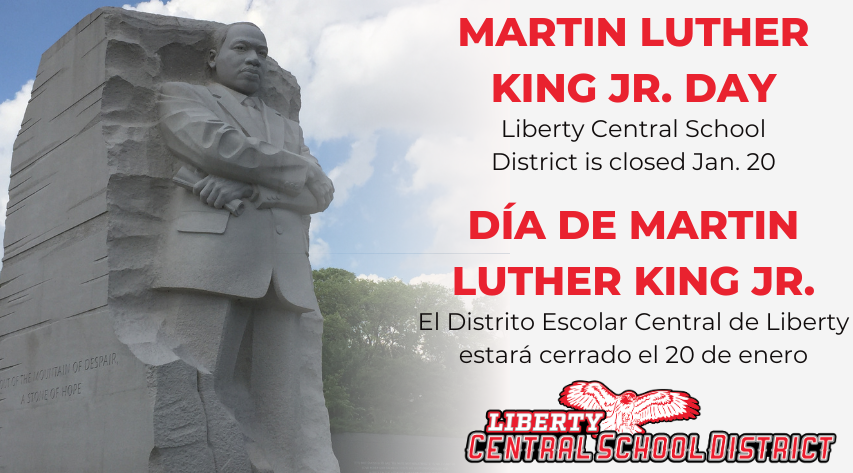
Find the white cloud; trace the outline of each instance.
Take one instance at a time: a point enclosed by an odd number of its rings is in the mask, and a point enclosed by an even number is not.
[[[33,81],[29,80],[16,94],[14,98],[4,101],[0,106],[0,169],[0,187],[3,193],[0,202],[4,211],[0,221],[5,222],[5,211],[8,200],[8,192],[14,143],[21,126],[26,108],[31,95]]]
[[[359,274],[356,278],[356,279],[367,280],[374,282],[381,282],[386,280],[386,278],[378,276],[377,274],[368,274],[370,275],[363,274]]]
[[[310,239],[309,248],[310,261],[314,267],[320,267],[329,259],[330,248],[329,244],[320,237]]]
[[[509,200],[510,181],[506,175],[484,179],[486,168],[473,164],[485,162],[483,150],[490,148],[485,138],[471,137],[464,138],[450,134],[425,134],[410,147],[404,158],[416,168],[406,189],[410,192],[428,193],[430,201],[425,217],[437,231],[430,250],[438,252],[507,252],[507,243],[500,239],[473,242],[467,239],[468,210],[484,210],[499,212]],[[479,156],[475,161],[470,156]]]
[[[372,162],[376,154],[376,146],[377,140],[376,135],[372,134],[364,138],[356,140],[352,145],[349,159],[340,165],[331,170],[328,174],[334,183],[335,191],[334,204],[339,206],[346,202],[352,189],[364,185],[373,174]]]
[[[422,274],[413,278],[409,282],[410,285],[415,285],[425,283],[437,284],[452,289],[453,285],[453,273],[442,273],[438,274],[434,273],[435,274]]]
[[[479,66],[503,57],[491,50],[473,52],[458,46],[458,17],[464,14],[460,2],[436,1],[396,7],[374,17],[333,24],[323,29],[313,55],[313,73],[305,84],[303,121],[307,132],[319,140],[348,135],[363,135],[379,129],[390,129],[407,134],[429,132],[455,133],[461,128],[467,129],[484,117],[481,104],[490,97],[488,87],[490,76]],[[482,2],[463,2],[468,11]]]

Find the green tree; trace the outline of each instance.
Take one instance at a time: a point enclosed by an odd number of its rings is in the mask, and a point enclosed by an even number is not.
[[[419,331],[419,313],[424,312],[466,312],[464,304],[445,287],[432,284],[408,285],[397,279],[377,281],[358,279],[353,273],[338,268],[327,268],[314,271],[315,290],[324,319],[323,356],[324,388],[333,431],[434,435],[445,434],[448,419],[443,417],[453,414],[446,407],[454,402],[453,396],[461,377],[454,371],[459,351],[469,343],[463,331]]]

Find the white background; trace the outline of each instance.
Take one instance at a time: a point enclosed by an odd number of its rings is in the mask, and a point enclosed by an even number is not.
[[[850,414],[841,406],[850,381],[850,329],[840,336],[830,332],[767,332],[767,314],[772,313],[776,326],[782,311],[801,317],[849,317],[849,225],[846,215],[851,152],[845,139],[849,125],[849,43],[843,10],[823,8],[820,3],[719,2],[696,8],[683,2],[578,4],[535,2],[488,9],[498,26],[510,15],[525,27],[529,17],[589,17],[626,18],[627,47],[504,47],[498,54],[479,45],[462,49],[470,57],[500,54],[505,63],[475,71],[462,81],[479,82],[479,108],[489,112],[484,131],[488,141],[469,160],[480,165],[482,181],[470,184],[481,195],[493,196],[486,206],[459,202],[460,210],[489,210],[498,213],[506,202],[516,202],[515,222],[524,210],[535,210],[549,239],[543,241],[528,237],[505,246],[512,256],[480,266],[614,266],[622,271],[621,296],[529,296],[512,298],[511,311],[540,321],[543,314],[628,316],[629,325],[640,311],[659,316],[713,316],[722,311],[723,321],[740,312],[760,319],[760,330],[753,332],[641,332],[632,327],[623,332],[540,332],[513,335],[511,348],[550,349],[628,349],[635,356],[629,365],[550,364],[515,365],[510,368],[511,408],[553,407],[562,387],[575,380],[600,380],[618,393],[629,388],[641,393],[658,387],[687,391],[701,402],[701,416],[695,420],[648,425],[649,432],[699,432],[703,445],[712,429],[733,432],[830,432],[838,434],[829,466],[836,472],[850,467]],[[696,40],[689,47],[640,47],[641,17],[653,18],[654,38],[662,38],[665,17],[732,17],[738,25],[741,17],[799,17],[809,22],[808,47],[723,47],[720,26],[710,48]],[[666,211],[669,224],[678,210],[690,211],[697,227],[701,210],[769,210],[798,212],[798,239],[755,240],[753,226],[747,225],[747,240],[734,240],[733,219],[726,240],[630,240],[630,211],[641,211],[647,219],[658,210]],[[491,152],[519,153],[615,156],[627,151],[632,155],[674,157],[682,152],[735,157],[740,172],[663,171],[533,172],[500,173],[488,170]],[[567,78],[582,71],[596,76],[597,98],[593,103],[491,104],[492,73],[566,74]],[[739,269],[740,292],[733,296],[634,296],[633,271],[636,266],[708,267],[731,266]],[[593,138],[589,129],[594,120],[604,119],[611,123],[669,123],[677,117],[681,137],[687,120],[749,124],[765,120],[766,138],[674,139]],[[743,83],[751,102],[685,103],[685,78],[688,73],[708,74],[720,82],[731,72],[748,82],[747,74],[777,74],[766,103],[760,103],[750,82]],[[557,217],[560,210],[616,210],[616,241],[559,241]],[[608,77],[613,73],[654,73],[674,99],[669,103],[610,103],[606,98],[614,89]],[[795,266],[804,273],[804,284],[815,288],[814,296],[753,296],[749,290],[760,281],[751,274],[754,266]],[[500,121],[520,118],[539,123],[559,122],[586,123],[585,135],[576,143],[558,139],[500,139]],[[654,345],[692,345],[697,358],[690,365],[640,364],[635,354]],[[807,363],[743,365],[736,356],[742,350],[801,349],[808,353]],[[770,172],[746,171],[748,152],[774,153],[777,166]],[[732,363],[709,365],[700,362],[701,351],[712,346],[733,352]],[[665,464],[643,467],[676,469],[709,467]],[[483,10],[464,14],[479,27]],[[512,467],[521,470],[566,468],[537,465]],[[488,243],[472,242],[469,247],[482,252]],[[747,468],[787,468],[753,464]]]

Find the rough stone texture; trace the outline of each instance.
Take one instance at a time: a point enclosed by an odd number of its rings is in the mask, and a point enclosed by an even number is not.
[[[44,53],[14,151],[0,287],[0,472],[98,471],[111,472],[170,471],[175,464],[186,465],[185,471],[272,471],[262,458],[256,459],[256,447],[250,441],[247,453],[208,433],[209,421],[228,427],[234,418],[228,411],[204,412],[215,383],[156,341],[174,301],[150,289],[155,276],[152,264],[163,240],[173,187],[171,178],[181,166],[161,142],[156,106],[159,84],[176,81],[202,84],[208,79],[202,65],[209,46],[208,33],[219,24],[103,8],[89,15]],[[298,120],[300,96],[295,78],[272,62],[261,96],[265,102],[292,120]]]

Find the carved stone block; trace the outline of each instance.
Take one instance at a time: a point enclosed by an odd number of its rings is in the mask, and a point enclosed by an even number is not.
[[[300,94],[296,79],[267,57],[260,89],[254,93],[254,125],[220,116],[227,134],[242,133],[252,147],[268,141],[270,155],[291,157],[296,175],[278,188],[275,176],[241,175],[201,160],[171,139],[169,82],[184,91],[210,91],[216,101],[216,70],[208,68],[214,33],[221,24],[103,8],[89,15],[44,53],[14,151],[0,286],[0,472],[84,471],[89,472],[339,471],[331,447],[320,369],[322,321],[314,299],[307,256],[307,214],[321,210],[322,174],[302,141],[298,121]],[[173,180],[183,167],[198,175],[236,179],[255,191],[239,201],[241,213],[209,206]],[[210,214],[181,219],[191,204]],[[238,277],[227,267],[245,260],[245,275]],[[219,254],[227,237],[235,259]],[[260,237],[271,254],[255,254]]]

